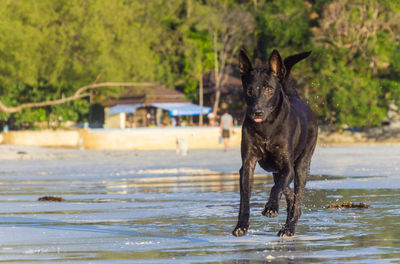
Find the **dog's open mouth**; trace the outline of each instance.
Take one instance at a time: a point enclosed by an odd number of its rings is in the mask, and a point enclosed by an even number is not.
[[[254,122],[258,123],[262,121],[262,119],[258,118],[254,118],[254,120],[253,118]]]

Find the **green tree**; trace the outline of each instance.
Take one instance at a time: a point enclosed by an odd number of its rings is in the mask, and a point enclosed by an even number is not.
[[[395,99],[397,104],[399,104],[398,80],[393,76],[393,72],[398,64],[399,42],[399,4],[393,6],[394,1],[379,1],[375,0],[361,1],[338,0],[325,5],[319,22],[320,27],[313,29],[314,35],[313,40],[316,46],[317,61],[313,64],[316,78],[313,89],[314,100],[321,106],[319,110],[320,116],[337,125],[345,124],[356,127],[378,125],[385,119],[389,100]]]
[[[310,48],[311,31],[309,26],[311,22],[310,14],[312,13],[312,5],[302,0],[283,0],[281,1],[260,1],[258,4],[258,9],[254,12],[257,19],[257,27],[256,31],[257,45],[255,52],[255,56],[265,61],[268,57],[270,52],[274,47],[284,54],[290,54]]]
[[[309,50],[313,50],[313,45],[311,41],[312,33],[309,26],[314,23],[317,16],[318,7],[317,3],[313,5],[309,2],[301,0],[293,0],[271,1],[262,0],[257,2],[257,6],[253,4],[252,9],[257,21],[257,26],[255,31],[256,45],[254,52],[254,57],[260,59],[261,63],[265,63],[273,49],[278,49],[282,56],[286,57],[296,53],[303,52]],[[291,74],[296,78],[298,91],[304,99],[308,100],[310,95],[310,83],[312,82],[314,75],[312,71],[311,64],[312,59],[309,58],[300,64],[295,66]]]
[[[225,75],[229,73],[231,63],[236,64],[238,51],[245,43],[250,44],[255,24],[254,20],[250,13],[240,6],[233,4],[234,1],[214,1],[210,0],[200,8],[198,8],[198,22],[195,26],[201,31],[206,30],[212,43],[213,50],[215,79],[216,85],[216,97],[212,112],[216,113],[218,109],[219,105],[221,90]]]
[[[147,16],[145,5],[140,2],[112,1],[53,1],[49,0],[39,1],[29,0],[27,1],[4,1],[0,7],[1,15],[0,34],[1,38],[0,51],[2,58],[0,65],[0,88],[1,102],[8,107],[16,106],[22,103],[47,101],[72,96],[78,88],[94,82],[107,81],[126,81],[161,80],[164,75],[163,67],[159,64],[160,56],[152,47],[152,43],[157,42],[157,37],[143,21]],[[17,122],[49,121],[52,114],[68,113],[71,109],[77,113],[60,115],[58,119],[67,120],[76,120],[87,112],[87,103],[81,101],[54,107],[47,107],[43,109],[25,109],[20,113],[14,114]],[[65,112],[59,109],[65,107]]]
[[[212,69],[216,74],[216,101],[212,111],[217,111],[223,78],[237,63],[237,52],[240,47],[246,47],[256,57],[265,61],[273,48],[278,49],[284,57],[301,51],[312,50],[312,56],[294,68],[292,73],[297,81],[300,94],[308,101],[323,121],[334,125],[367,126],[379,125],[385,118],[390,101],[400,105],[400,2],[392,0],[370,0],[364,1],[332,0],[254,0],[250,1],[228,0],[155,0],[151,1],[63,0],[22,1],[4,0],[0,5],[0,117],[3,121],[11,116],[18,123],[25,126],[40,121],[57,126],[68,120],[83,120],[87,114],[89,101],[100,104],[110,96],[118,96],[119,86],[143,84],[138,88],[149,89],[155,83],[162,84],[171,89],[178,87],[184,91],[188,98],[196,100],[203,73]]]

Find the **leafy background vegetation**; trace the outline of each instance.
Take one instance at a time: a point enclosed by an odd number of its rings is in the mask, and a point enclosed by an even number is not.
[[[190,99],[197,100],[199,78],[206,72],[213,70],[219,74],[234,73],[237,66],[237,52],[244,46],[253,57],[265,60],[273,48],[279,49],[284,57],[297,52],[313,50],[312,56],[293,70],[301,94],[318,114],[321,122],[339,126],[367,127],[378,125],[385,120],[389,103],[400,105],[400,2],[396,0],[278,0],[154,0],[150,1],[102,0],[27,0],[23,1],[3,0],[0,5],[0,102],[9,107],[16,106],[22,103],[52,100],[72,95],[80,87],[97,82],[115,81],[122,82],[155,82],[173,89],[180,87]],[[5,120],[11,118],[20,124],[31,124],[38,121],[49,122],[53,119],[60,121],[82,121],[87,115],[89,101],[77,100],[51,107],[29,108],[14,114],[0,113],[0,119]],[[100,89],[91,97],[92,102],[101,101],[109,94],[116,94],[116,88]],[[222,83],[217,81],[217,89]]]

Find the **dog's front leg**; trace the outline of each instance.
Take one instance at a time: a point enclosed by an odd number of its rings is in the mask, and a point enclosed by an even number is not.
[[[285,163],[279,173],[274,174],[274,181],[275,183],[271,190],[269,199],[265,206],[264,210],[263,210],[262,214],[268,217],[275,217],[278,215],[279,207],[279,202],[283,193],[289,185],[293,177],[294,173],[294,169],[290,162],[285,162]]]
[[[233,232],[233,236],[241,236],[246,235],[249,226],[250,208],[250,200],[253,182],[254,169],[257,161],[254,157],[250,159],[245,159],[241,168],[239,172],[240,172],[240,207],[239,211],[238,222]]]

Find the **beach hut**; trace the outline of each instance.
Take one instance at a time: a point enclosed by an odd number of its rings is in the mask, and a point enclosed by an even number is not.
[[[197,105],[186,100],[183,93],[173,90],[167,89],[161,85],[152,89],[148,89],[141,91],[129,89],[116,100],[112,101],[105,105],[105,126],[108,128],[128,128],[154,126],[170,126],[188,124],[193,124],[193,116],[207,115],[211,110],[211,108]]]

